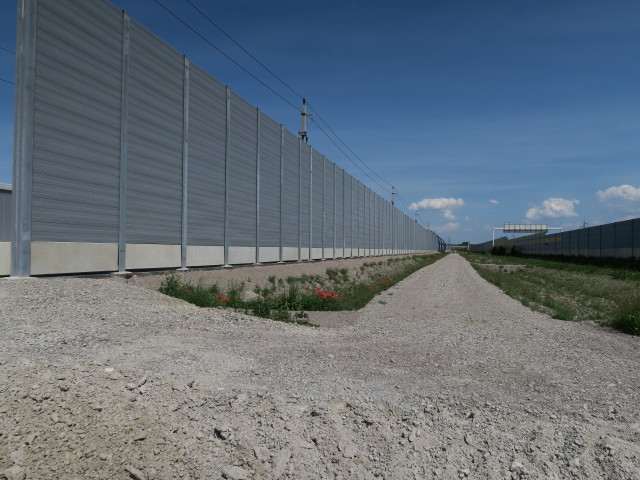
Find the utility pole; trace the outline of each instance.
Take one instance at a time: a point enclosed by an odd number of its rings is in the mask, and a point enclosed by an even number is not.
[[[306,108],[306,99],[303,98],[302,111],[301,113],[302,121],[301,131],[298,132],[302,140],[306,143],[308,143],[307,126],[306,117],[311,117],[312,115],[313,114],[308,114]]]

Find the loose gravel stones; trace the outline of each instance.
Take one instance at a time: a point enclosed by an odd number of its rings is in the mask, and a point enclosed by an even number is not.
[[[320,329],[277,323],[220,310],[204,310],[128,283],[97,279],[55,278],[0,282],[0,479],[194,479],[349,478],[366,479],[485,478],[489,479],[578,478],[640,479],[640,380],[637,373],[639,339],[591,325],[561,322],[530,311],[481,279],[460,256],[452,255],[401,282],[372,302],[342,328]]]

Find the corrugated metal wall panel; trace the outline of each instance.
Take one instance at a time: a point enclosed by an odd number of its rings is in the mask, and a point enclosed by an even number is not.
[[[628,248],[632,247],[632,236],[633,238],[632,221],[630,220],[615,223],[615,248]]]
[[[366,189],[364,185],[358,181],[358,225],[358,245],[361,250],[367,248],[366,235],[366,225],[367,227],[366,218]]]
[[[231,123],[228,174],[228,206],[229,210],[228,221],[228,240],[230,246],[256,246],[256,190],[257,124],[257,110],[235,93],[231,91],[231,108],[230,119]]]
[[[343,172],[345,186],[344,191],[344,242],[345,248],[349,250],[346,254],[350,252],[352,241],[352,187],[352,177],[344,171]]]
[[[310,248],[310,219],[311,197],[312,190],[311,177],[311,147],[305,143],[301,143],[301,200],[300,204],[301,208],[301,246],[304,248]]]
[[[601,249],[610,249],[615,247],[615,224],[600,225],[601,233]]]
[[[224,245],[225,155],[226,123],[226,87],[202,70],[192,65],[190,69],[188,191],[188,245]]]
[[[588,237],[588,229],[582,229],[578,230],[578,241],[579,247],[580,249],[584,249],[588,248],[589,244]],[[534,247],[537,249],[541,248],[539,243]]]
[[[261,112],[260,127],[260,164],[259,168],[260,176],[260,215],[259,219],[260,231],[259,240],[260,246],[278,246],[280,242],[280,180],[281,158],[281,126]]]
[[[11,240],[13,225],[12,193],[11,191],[0,190],[0,242],[10,242]]]
[[[284,135],[284,170],[283,201],[283,230],[282,234],[283,242],[283,246],[294,247],[298,246],[299,219],[300,207],[299,209],[300,185],[300,162],[299,158],[300,148],[300,140],[291,133],[285,130]]]
[[[314,150],[313,153],[313,181],[312,204],[312,248],[321,248],[323,243],[323,216],[324,194],[324,161],[323,156]]]
[[[325,159],[324,165],[325,171],[324,194],[325,223],[324,236],[324,248],[333,248],[334,244],[335,216],[335,164],[327,159]]]
[[[599,249],[600,247],[600,227],[593,227],[588,229],[589,239],[589,243],[590,249]]]
[[[183,57],[137,23],[132,21],[131,29],[129,101],[129,119],[127,213],[127,242],[149,244],[180,244],[182,227],[182,167],[183,123],[183,87],[184,65]]]
[[[119,153],[121,36],[121,15],[109,5],[101,4],[90,10],[84,9],[80,0],[42,0],[39,5],[36,23],[38,29],[36,51],[37,74],[35,83],[34,138],[32,192],[32,241],[63,241],[116,242],[118,235]]]
[[[118,243],[119,233],[121,140],[128,146],[122,158],[126,164],[126,242],[163,244],[218,245],[256,247],[258,228],[261,246],[309,246],[309,230],[313,230],[313,247],[334,248],[378,250],[385,244],[385,201],[315,151],[313,155],[314,171],[309,181],[311,148],[289,132],[284,132],[285,148],[280,150],[282,130],[274,121],[263,115],[264,134],[258,139],[256,109],[230,91],[230,112],[227,118],[227,88],[194,65],[190,65],[189,85],[185,85],[185,58],[133,20],[126,31],[127,17],[106,2],[77,0],[38,0],[34,118],[32,224],[32,240]],[[257,186],[257,144],[261,143],[263,183]],[[284,156],[286,187],[280,192],[281,151]],[[129,39],[129,57],[123,57],[123,35]],[[188,133],[183,127],[186,110],[189,115]],[[123,64],[128,67],[129,77],[122,77]],[[188,203],[184,218],[183,192]],[[258,207],[263,214],[256,227]],[[126,264],[122,256],[118,264],[121,269]],[[189,177],[182,179],[185,164]],[[402,232],[403,243],[407,241],[407,231]],[[263,191],[258,205],[257,189]],[[313,229],[308,219],[313,211]],[[187,232],[181,231],[186,217]],[[241,258],[251,258],[245,250]],[[123,103],[128,113],[120,112]],[[183,166],[183,154],[189,154]],[[188,104],[183,102],[186,91]]]

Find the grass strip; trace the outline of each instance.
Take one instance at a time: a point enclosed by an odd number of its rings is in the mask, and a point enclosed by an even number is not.
[[[501,289],[510,296],[533,310],[544,312],[557,319],[575,321],[593,320],[603,325],[607,325],[629,334],[640,335],[640,273],[628,268],[629,264],[623,262],[619,265],[615,262],[596,265],[591,263],[565,262],[558,258],[551,260],[517,256],[482,254],[463,254],[481,276]]]
[[[328,268],[324,275],[305,275],[283,279],[273,276],[269,278],[267,285],[256,286],[252,292],[246,292],[244,283],[234,284],[223,291],[217,284],[209,285],[194,285],[182,282],[176,274],[167,275],[161,285],[159,291],[164,294],[187,301],[201,307],[209,308],[222,307],[269,319],[312,326],[305,311],[324,311],[357,310],[363,307],[380,292],[387,289],[416,271],[442,258],[447,254],[436,254],[393,257],[383,261],[365,262],[357,269],[337,268]]]

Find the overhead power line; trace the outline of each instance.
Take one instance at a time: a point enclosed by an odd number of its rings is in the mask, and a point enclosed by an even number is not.
[[[11,85],[16,84],[12,81],[8,80],[1,78],[0,77],[0,81],[5,82],[9,84],[13,84]]]
[[[393,188],[391,184],[370,167],[365,161],[361,159],[320,115],[316,109],[309,105],[316,117],[325,127],[324,129],[318,121],[312,120],[322,133],[333,143],[336,148],[368,178],[386,193],[391,193],[391,191],[370,175],[367,170],[385,184]],[[299,108],[255,75],[216,45],[208,38],[166,6],[159,0],[154,0],[159,6],[221,54],[266,88],[295,109]],[[185,0],[196,12],[223,34],[255,62],[301,100],[305,97],[237,41],[191,0]],[[356,158],[359,164],[349,155],[347,151]],[[404,202],[408,212],[408,205]]]
[[[267,66],[252,54],[238,42],[220,26],[204,12],[199,8],[190,0],[185,0],[186,2],[211,24],[215,27],[222,33],[246,54],[263,68],[287,88],[293,93],[301,99],[305,97],[298,92]]]
[[[383,178],[363,161],[338,135],[320,115],[313,107],[312,105],[308,104],[309,107],[317,118],[321,121],[336,138],[340,143],[344,145],[346,149],[350,152],[370,171],[377,177],[391,188],[393,185]],[[386,192],[388,190],[385,188]]]
[[[1,46],[0,45],[0,50],[3,50],[4,51],[15,55],[16,53],[15,51],[5,48]]]
[[[259,65],[299,98],[304,100],[304,96],[295,89],[249,51],[237,41],[191,0],[184,0],[188,4],[212,25],[216,28]],[[342,145],[366,168],[382,181],[390,187],[393,186],[379,175],[370,167],[342,140],[328,123],[320,115],[310,104],[310,109],[314,112],[317,117]],[[320,128],[323,133],[335,144],[328,133],[324,129]],[[343,154],[357,166],[359,166],[341,149],[340,149]],[[387,188],[381,186],[384,190],[388,192]]]
[[[298,111],[298,106],[294,104],[277,92],[271,87],[261,80],[238,62],[212,42],[205,36],[167,7],[159,0],[154,0],[156,4],[157,4],[181,23],[195,34],[229,60],[240,68],[246,73],[270,91]]]
[[[388,193],[392,193],[388,190],[373,178],[354,161],[349,156],[327,133],[319,124],[312,119],[312,122],[315,123],[318,127],[327,137],[345,156],[347,158],[365,175],[373,182],[377,185],[383,190]]]

